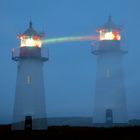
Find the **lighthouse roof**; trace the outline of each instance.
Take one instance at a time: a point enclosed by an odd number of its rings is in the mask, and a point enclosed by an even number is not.
[[[102,26],[98,28],[97,27],[97,31],[99,31],[103,29],[110,29],[118,31],[122,31],[122,28],[114,23],[112,20],[112,17],[110,15],[108,18],[108,21]]]
[[[32,22],[30,20],[29,25],[29,26],[27,30],[22,34],[19,35],[22,36],[34,36],[43,37],[44,35],[45,34],[38,33],[32,26]]]

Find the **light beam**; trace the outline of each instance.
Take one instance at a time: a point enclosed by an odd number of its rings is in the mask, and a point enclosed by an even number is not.
[[[99,37],[97,36],[74,36],[72,37],[65,37],[51,38],[42,40],[42,43],[45,44],[53,44],[57,43],[70,42],[85,41],[99,40]]]

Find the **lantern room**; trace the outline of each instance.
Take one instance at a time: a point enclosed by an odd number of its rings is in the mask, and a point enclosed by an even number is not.
[[[32,22],[30,22],[29,25],[28,29],[22,34],[20,34],[16,37],[19,39],[20,39],[20,46],[21,47],[12,49],[12,59],[16,61],[20,61],[22,59],[36,59],[34,60],[38,59],[41,59],[43,61],[47,61],[48,59],[48,49],[46,48],[42,48],[42,42],[44,35],[45,34],[36,32],[32,26]]]
[[[121,40],[121,37],[120,32],[123,30],[121,28],[115,25],[112,21],[111,16],[109,16],[107,23],[102,26],[98,28],[97,27],[97,32],[99,32],[99,39],[100,41],[107,40],[119,40],[117,41]]]
[[[120,36],[119,32],[111,30],[107,30],[103,29],[99,31],[100,36],[99,37],[100,40],[121,40],[121,36]]]
[[[29,28],[22,34],[21,34],[16,37],[20,39],[20,47],[32,47],[41,48],[42,44],[42,39],[44,36],[44,34],[37,33],[33,28],[32,26],[32,22],[29,23]]]

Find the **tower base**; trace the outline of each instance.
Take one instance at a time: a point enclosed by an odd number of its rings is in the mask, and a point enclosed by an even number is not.
[[[104,123],[93,123],[93,125],[91,126],[96,127],[107,127],[105,128],[110,127],[126,127],[130,124],[126,123],[114,123],[110,124]]]
[[[47,130],[48,129],[47,124],[47,119],[46,118],[42,118],[40,119],[33,119],[31,124],[31,128],[28,129],[32,130]],[[12,130],[26,130],[27,129],[26,122],[27,121],[23,121],[21,122],[13,123],[12,126]],[[27,125],[29,125],[28,123]]]

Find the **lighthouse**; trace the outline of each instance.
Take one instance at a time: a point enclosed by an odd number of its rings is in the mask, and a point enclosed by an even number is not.
[[[109,16],[108,21],[102,26],[96,29],[99,34],[99,39],[98,46],[93,46],[92,49],[92,53],[97,56],[97,64],[96,83],[94,101],[94,105],[93,124],[96,126],[106,126],[119,125],[123,125],[127,123],[127,115],[126,98],[125,91],[124,78],[122,64],[123,55],[127,53],[127,50],[122,47],[121,44],[121,34],[122,28],[113,23],[111,16]]]
[[[13,114],[13,118],[12,129],[14,130],[18,130],[31,129],[36,130],[47,129],[46,112],[46,108],[45,101],[46,103],[44,84],[43,67],[43,63],[48,60],[48,57],[47,52],[44,47],[43,49],[42,46],[42,39],[45,35],[36,31],[35,31],[32,25],[32,21],[31,23],[30,21],[28,29],[22,34],[20,34],[16,37],[20,40],[20,46],[17,48],[12,50],[12,59],[17,62],[17,72],[16,87],[15,98]]]

